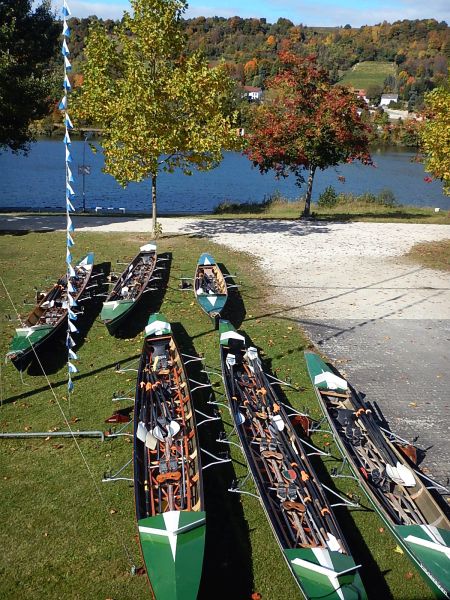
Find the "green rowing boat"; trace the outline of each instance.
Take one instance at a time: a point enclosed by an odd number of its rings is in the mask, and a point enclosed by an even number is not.
[[[359,571],[360,566],[355,563],[326,495],[309,459],[306,446],[296,432],[289,416],[263,370],[256,348],[247,345],[244,336],[238,333],[228,321],[221,320],[219,326],[221,362],[226,393],[238,436],[259,494],[263,508],[289,568],[306,599],[351,600],[362,600],[367,598]]]
[[[333,370],[315,353],[305,352],[307,368],[319,402],[329,422],[334,437],[343,455],[348,458],[351,468],[375,509],[394,535],[399,544],[417,566],[437,598],[450,598],[450,522],[428,489],[406,461],[403,455],[387,437],[381,429],[370,408],[361,398],[357,391]]]
[[[22,326],[16,329],[15,334],[6,357],[10,360],[18,370],[23,371],[31,364],[39,348],[53,338],[56,333],[62,329],[63,325],[67,320],[69,305],[67,294],[67,274],[64,274],[47,293],[42,295],[36,305],[23,321]],[[89,253],[77,263],[74,269],[75,275],[70,277],[71,296],[75,302],[80,300],[85,292],[93,270],[94,262],[94,253]]]
[[[220,315],[224,308],[228,298],[228,290],[224,275],[212,256],[204,252],[200,257],[197,264],[194,282],[194,290],[197,301],[200,307],[211,319],[217,327]]]
[[[205,539],[205,518],[200,453],[193,405],[190,393],[188,380],[181,355],[171,331],[171,326],[161,314],[154,314],[149,318],[137,378],[134,417],[134,479],[136,514],[141,549],[152,591],[157,600],[196,600],[202,571]]]
[[[153,275],[157,261],[156,246],[152,244],[146,244],[140,248],[139,252],[125,269],[116,282],[113,288],[107,297],[103,305],[100,317],[105,324],[110,334],[113,335],[118,332],[137,304],[148,287]]]

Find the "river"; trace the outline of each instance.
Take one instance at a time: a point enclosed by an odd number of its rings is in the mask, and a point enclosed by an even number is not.
[[[179,172],[161,174],[158,180],[158,214],[190,214],[211,213],[216,205],[224,201],[241,202],[260,202],[277,192],[289,199],[296,199],[304,193],[304,186],[300,191],[293,177],[277,180],[272,173],[261,175],[257,169],[253,168],[249,160],[238,153],[224,152],[224,159],[219,167],[209,172],[196,172],[191,176],[186,176]],[[375,193],[387,188],[391,189],[399,203],[420,206],[429,206],[450,209],[450,198],[443,195],[441,182],[437,181],[426,183],[423,165],[414,162],[414,153],[395,149],[374,150],[372,154],[376,167],[368,167],[355,163],[317,172],[313,192],[314,201],[328,185],[333,185],[337,191],[350,192],[357,194],[369,191]],[[40,140],[33,145],[27,157],[5,152],[0,155],[0,210],[65,210],[64,155],[64,143],[52,140]],[[107,211],[123,209],[127,212],[150,212],[150,180],[138,184],[132,183],[125,190],[110,176],[102,173],[103,159],[101,152],[94,154],[86,144],[86,162],[91,168],[91,174],[85,177],[85,206],[87,211],[94,211],[98,206]],[[84,141],[73,141],[71,149],[73,158],[72,169],[75,179],[74,189],[76,194],[73,203],[77,210],[83,207],[82,186],[82,177],[76,173],[83,160]]]

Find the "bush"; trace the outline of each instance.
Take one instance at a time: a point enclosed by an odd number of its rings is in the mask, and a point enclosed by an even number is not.
[[[389,207],[393,207],[398,205],[397,201],[394,194],[391,190],[386,188],[379,192],[376,202],[381,205]]]
[[[339,200],[338,195],[336,191],[333,186],[328,186],[320,195],[318,201],[318,206],[321,208],[330,208],[336,206]]]

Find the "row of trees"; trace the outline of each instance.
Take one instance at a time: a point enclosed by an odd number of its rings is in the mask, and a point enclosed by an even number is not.
[[[280,70],[279,52],[289,51],[304,57],[314,54],[319,65],[326,69],[333,82],[337,82],[344,72],[360,61],[390,61],[398,66],[398,76],[393,88],[387,84],[380,92],[397,91],[402,99],[408,101],[411,93],[415,93],[420,103],[424,93],[445,82],[450,48],[450,31],[446,23],[433,20],[402,21],[358,28],[345,27],[313,28],[301,25],[295,25],[288,19],[280,19],[274,24],[267,23],[265,19],[245,19],[234,17],[228,19],[217,17],[181,20],[182,29],[187,36],[187,52],[201,51],[212,62],[224,59],[232,76],[242,84],[253,85],[265,87],[265,80]],[[90,23],[98,21],[97,16],[84,19],[72,18],[70,22],[74,35],[73,48],[76,72],[78,60],[83,60],[84,43]],[[114,23],[109,20],[103,23],[110,32]]]
[[[234,84],[223,64],[212,69],[200,52],[188,52],[181,18],[186,8],[186,0],[131,0],[133,15],[126,13],[121,22],[111,29],[98,22],[91,29],[86,46],[82,85],[77,89],[73,114],[79,127],[95,125],[103,130],[101,142],[105,158],[105,169],[123,185],[151,177],[153,228],[157,232],[156,193],[157,177],[161,170],[172,171],[179,167],[187,176],[195,169],[208,170],[220,162],[223,149],[238,149],[245,145],[245,153],[262,172],[273,170],[278,178],[293,174],[299,186],[307,183],[304,216],[309,215],[312,189],[316,171],[347,161],[358,160],[365,164],[372,164],[369,152],[369,127],[360,116],[362,101],[346,88],[334,85],[327,71],[319,66],[313,57],[302,57],[290,52],[279,52],[279,71],[267,80],[267,95],[264,103],[250,107],[249,118],[252,133],[244,141],[237,135]],[[432,122],[425,128],[424,141],[432,171],[449,184],[448,159],[437,146],[444,146],[438,132],[448,137],[449,92],[443,89],[432,92],[430,102]],[[44,101],[42,84],[38,81],[29,97],[30,113],[16,113],[14,106],[3,106],[5,122],[13,125],[1,131],[0,144],[16,151],[24,146],[23,131],[37,109]],[[44,4],[33,13],[29,1],[23,0],[29,24],[42,11],[48,16],[48,5]],[[11,78],[1,83],[0,98],[5,97],[6,87],[20,89],[20,83]],[[9,133],[20,115],[21,124],[15,137]],[[0,51],[3,65],[10,48],[7,43]],[[20,32],[16,32],[16,46],[20,48]],[[54,34],[48,42],[56,43]]]

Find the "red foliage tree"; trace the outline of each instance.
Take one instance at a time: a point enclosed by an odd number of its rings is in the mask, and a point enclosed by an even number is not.
[[[315,64],[313,57],[301,58],[286,52],[279,55],[282,70],[268,81],[266,98],[263,104],[256,106],[252,112],[251,131],[248,138],[247,156],[262,173],[274,170],[277,177],[286,177],[291,173],[295,175],[299,188],[305,181],[302,171],[309,171],[303,216],[309,216],[313,181],[317,169],[323,170],[340,163],[358,160],[365,164],[372,164],[368,148],[369,127],[360,119],[359,110],[365,103],[346,88],[332,85],[326,72]]]

